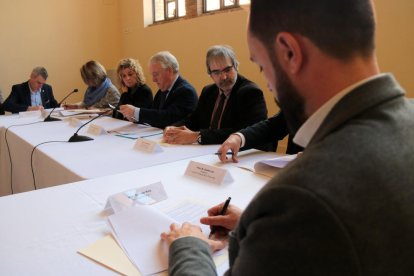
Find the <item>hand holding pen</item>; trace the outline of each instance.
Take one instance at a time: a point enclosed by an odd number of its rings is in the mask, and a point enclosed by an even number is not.
[[[242,210],[235,206],[229,204],[231,199],[232,198],[228,198],[225,203],[221,203],[213,207],[208,210],[208,217],[204,217],[200,219],[201,223],[211,226],[212,232],[209,237],[219,237],[226,236],[229,231],[234,230],[239,220]],[[226,209],[224,207],[227,205]]]

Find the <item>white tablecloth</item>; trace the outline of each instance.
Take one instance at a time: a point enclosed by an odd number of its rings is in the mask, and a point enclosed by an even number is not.
[[[223,202],[228,196],[232,196],[232,203],[243,208],[269,179],[238,168],[231,164],[219,164],[216,156],[208,155],[191,159],[196,161],[212,165],[217,165],[227,169],[235,180],[230,183],[219,185],[201,181],[184,175],[189,159],[109,176],[8,196],[0,197],[0,216],[2,220],[0,230],[0,275],[116,275],[112,271],[76,253],[80,249],[84,248],[105,236],[109,231],[105,217],[101,212],[109,195],[160,181],[162,182],[169,198],[164,202],[190,199],[202,204],[209,206]]]
[[[162,152],[156,153],[147,153],[133,149],[136,140],[129,139],[109,134],[95,135],[87,134],[88,126],[80,130],[79,134],[94,137],[93,141],[70,143],[66,142],[77,129],[65,121],[49,122],[42,122],[29,125],[11,127],[8,131],[5,139],[4,135],[5,129],[12,121],[16,124],[21,123],[22,119],[11,118],[7,120],[2,118],[0,122],[1,127],[0,164],[1,175],[0,182],[0,195],[11,194],[13,187],[13,193],[29,191],[37,188],[41,188],[128,171],[188,158],[214,153],[220,145],[203,146],[197,145],[169,145],[161,144]],[[130,123],[124,121],[103,117],[92,122],[106,129],[120,127]],[[12,170],[12,181],[10,177],[10,162],[5,140],[6,139],[10,147]],[[62,142],[42,144],[34,152],[31,164],[31,156],[34,146],[47,141],[62,141]],[[149,139],[160,140],[161,136],[147,138]],[[35,119],[25,119],[25,122],[30,121]],[[32,164],[33,165],[34,180],[32,173]]]

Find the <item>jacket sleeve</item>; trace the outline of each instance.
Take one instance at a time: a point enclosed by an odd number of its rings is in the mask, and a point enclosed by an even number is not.
[[[19,103],[19,90],[18,85],[13,85],[12,88],[12,90],[10,94],[4,103],[4,110],[9,112],[16,113],[24,111],[27,111],[27,109],[29,105],[27,105]]]
[[[169,99],[168,106],[164,109],[159,110],[154,108],[141,108],[139,114],[139,123],[145,123],[149,124],[154,127],[163,128],[183,119],[191,113],[196,107],[198,99],[195,89],[188,85],[182,85],[173,91],[173,95],[169,95],[168,97],[174,97]]]
[[[175,240],[171,245],[169,251],[169,275],[173,276],[176,275],[194,275],[213,276],[217,275],[215,266],[214,262],[210,253],[210,249],[207,243],[197,238],[193,237],[186,237]]]

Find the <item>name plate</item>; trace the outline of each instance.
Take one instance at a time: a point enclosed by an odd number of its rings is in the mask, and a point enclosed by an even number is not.
[[[94,124],[90,124],[90,126],[88,128],[87,133],[97,136],[102,135],[100,134],[106,133],[105,129],[102,127]]]
[[[142,138],[138,138],[134,145],[134,149],[141,151],[143,151],[149,153],[161,152],[163,151],[161,147],[158,144],[158,143],[152,140]]]
[[[79,127],[83,124],[82,123],[79,119],[75,118],[70,118],[69,121],[69,125],[73,127]]]
[[[202,180],[210,182],[216,184],[221,184],[225,182],[232,182],[233,180],[230,173],[225,169],[220,168],[197,162],[193,161],[190,161],[185,173],[185,175],[195,177]]]

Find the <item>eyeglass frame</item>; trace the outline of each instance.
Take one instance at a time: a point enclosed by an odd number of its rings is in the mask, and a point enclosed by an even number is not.
[[[218,77],[222,75],[222,73],[229,74],[231,71],[231,69],[235,68],[234,64],[229,66],[228,66],[224,68],[221,70],[209,70],[209,74],[213,76]]]

